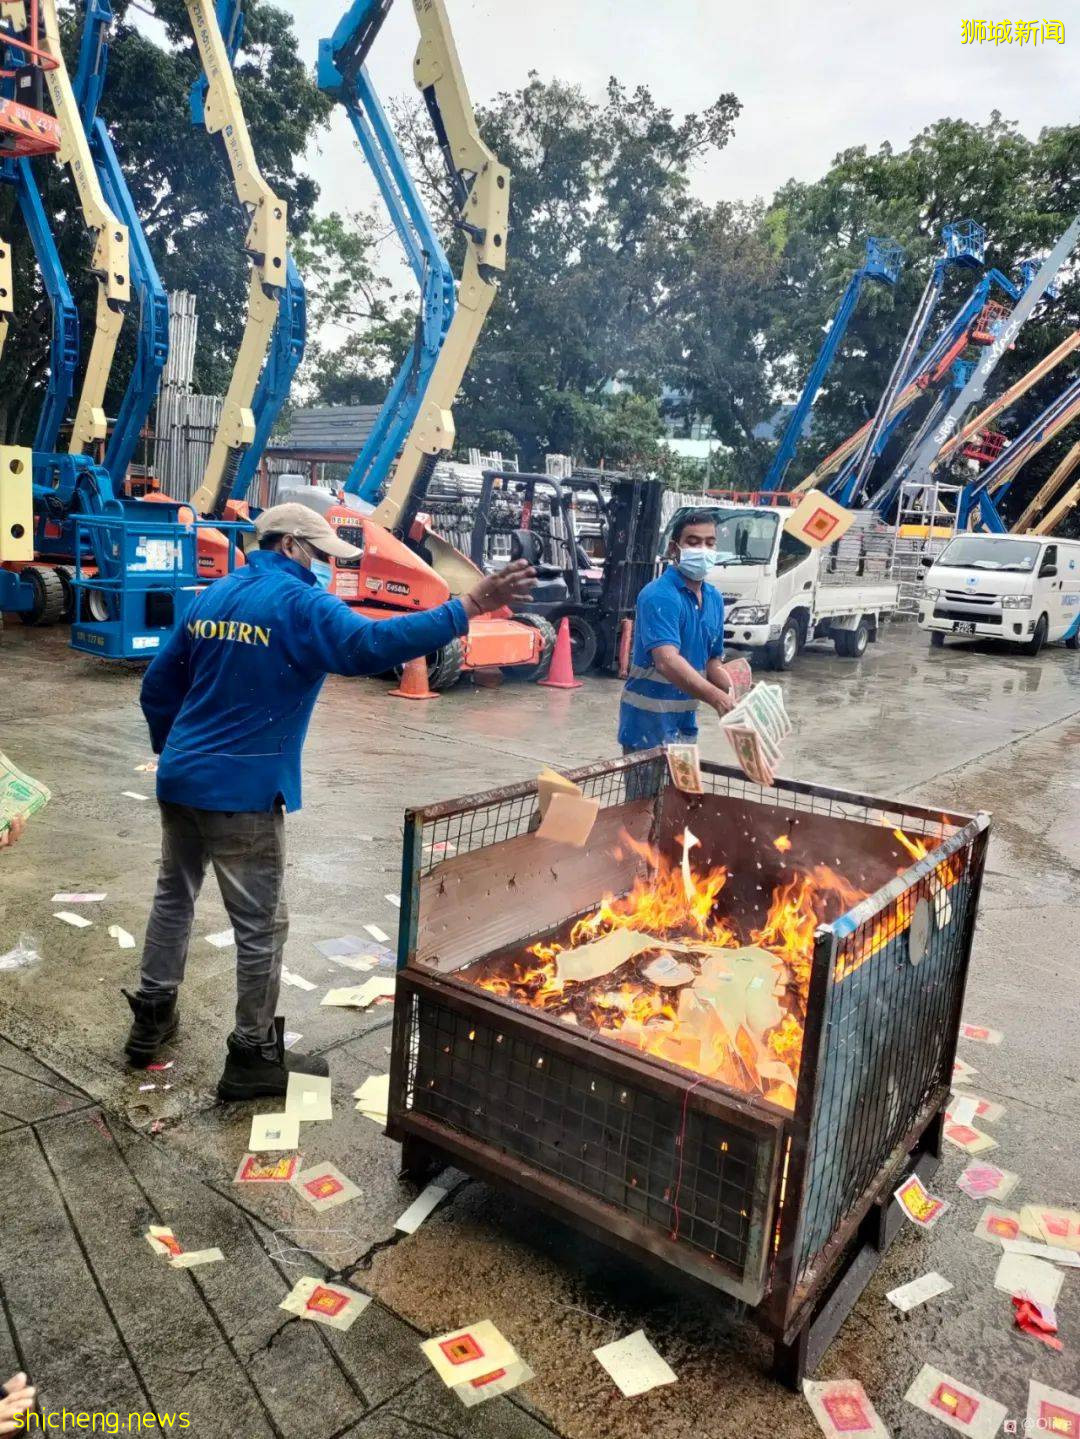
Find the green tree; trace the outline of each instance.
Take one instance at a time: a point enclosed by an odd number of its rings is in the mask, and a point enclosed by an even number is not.
[[[631,90],[612,78],[602,101],[591,101],[579,86],[533,76],[521,90],[498,95],[478,116],[483,136],[511,172],[510,225],[506,274],[465,379],[456,414],[460,441],[485,447],[496,433],[510,434],[524,463],[535,465],[546,451],[580,445],[580,458],[596,462],[610,442],[611,403],[604,394],[616,377],[628,383],[643,403],[620,410],[637,424],[659,399],[665,356],[669,349],[669,274],[696,208],[689,192],[693,164],[727,144],[740,104],[727,94],[701,113],[678,118],[641,86]],[[415,108],[396,109],[413,164],[440,216],[455,267],[460,261],[461,238],[454,232],[441,161],[428,126]]]
[[[165,287],[192,290],[198,299],[199,340],[194,381],[199,388],[220,394],[226,388],[242,333],[249,271],[241,249],[247,221],[238,206],[220,141],[191,126],[188,89],[202,72],[182,0],[156,0],[155,11],[166,30],[167,47],[157,44],[130,21],[128,0],[113,0],[117,17],[111,34],[108,76],[101,106]],[[299,54],[290,16],[263,0],[247,0],[244,45],[237,59],[236,78],[257,156],[268,180],[289,203],[292,234],[301,234],[310,222],[318,187],[298,166],[305,148],[329,109]],[[16,318],[0,370],[0,434],[25,441],[32,432],[47,370],[50,316],[27,236],[8,186],[0,190],[0,231],[12,240],[16,291]],[[65,269],[82,312],[84,338],[92,325],[95,285],[86,270],[91,250],[70,181],[53,160],[33,162]],[[130,372],[134,314],[129,312],[121,351],[106,398],[107,409],[113,414]],[[77,61],[78,28],[70,5],[62,14],[65,55],[72,71]]]
[[[301,387],[315,400],[331,404],[381,403],[394,373],[415,336],[415,294],[399,295],[378,264],[389,236],[371,211],[343,215],[334,212],[313,220],[304,236],[294,245],[294,257],[304,277],[307,291],[310,340],[300,378]]]

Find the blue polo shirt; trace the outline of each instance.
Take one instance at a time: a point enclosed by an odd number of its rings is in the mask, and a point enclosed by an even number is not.
[[[661,645],[673,645],[687,662],[704,677],[709,659],[724,657],[724,607],[722,594],[708,583],[702,584],[700,602],[674,564],[642,590],[637,600],[632,661],[621,704],[618,740],[625,749],[645,749],[676,741],[695,741],[698,731],[696,713],[699,702],[663,679],[653,666],[652,651]]]
[[[314,704],[327,674],[378,675],[411,658],[433,652],[469,629],[463,602],[455,598],[434,609],[375,622],[352,611],[342,600],[316,586],[312,572],[276,551],[254,551],[244,567],[208,586],[197,598],[145,674],[140,697],[155,753],[161,756],[156,780],[158,800],[207,810],[264,813],[282,802],[289,811],[301,805],[301,753]]]

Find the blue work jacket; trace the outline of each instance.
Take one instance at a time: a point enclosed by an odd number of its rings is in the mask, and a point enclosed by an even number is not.
[[[468,631],[468,621],[463,603],[455,598],[432,610],[375,622],[355,613],[342,601],[316,586],[312,572],[276,551],[255,551],[242,569],[207,586],[146,671],[140,696],[154,751],[161,756],[157,777],[158,800],[210,810],[244,812],[269,811],[282,802],[289,811],[301,806],[301,753],[314,704],[327,674],[374,675],[431,652]]]
[[[698,732],[696,713],[699,702],[663,679],[653,665],[652,651],[659,646],[673,645],[691,666],[704,676],[709,659],[724,657],[724,606],[722,594],[708,583],[702,584],[700,601],[673,563],[661,576],[642,589],[637,602],[631,667],[621,700],[618,739],[624,749],[645,749],[673,742],[695,740]]]

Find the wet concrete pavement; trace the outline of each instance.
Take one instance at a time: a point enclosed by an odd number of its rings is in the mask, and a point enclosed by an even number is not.
[[[0,978],[0,1140],[10,1177],[0,1204],[0,1362],[32,1372],[47,1408],[189,1408],[194,1434],[299,1436],[540,1435],[550,1427],[565,1436],[805,1436],[817,1431],[805,1405],[767,1380],[767,1345],[717,1302],[681,1296],[547,1220],[455,1174],[452,1199],[412,1237],[394,1239],[393,1223],[415,1192],[397,1178],[397,1148],[351,1108],[351,1089],[388,1066],[389,1009],[364,1013],[319,1007],[323,992],[352,978],[312,944],[371,922],[394,934],[403,807],[530,777],[542,763],[566,766],[613,755],[618,685],[597,679],[572,694],[508,685],[498,692],[462,688],[427,706],[394,701],[378,683],[329,680],[315,715],[305,761],[305,810],[289,819],[290,936],[285,964],[316,988],[282,988],[287,1024],[333,1065],[335,1122],[304,1129],[305,1162],[331,1159],[363,1188],[363,1199],[318,1216],[283,1189],[232,1186],[253,1108],[212,1103],[232,1009],[234,953],[204,941],[228,922],[212,881],[200,901],[173,1069],[156,1078],[174,1087],[143,1092],[121,1061],[126,1010],[117,988],[135,979],[137,951],[120,951],[106,931],[116,922],[140,939],[154,880],[159,835],[152,795],[152,777],[134,770],[149,755],[134,676],[67,652],[61,634],[10,627],[0,643],[0,748],[53,789],[54,800],[0,864],[0,954],[25,933],[37,941],[41,962]],[[980,1071],[974,1089],[1004,1105],[995,1158],[1022,1176],[1014,1201],[1079,1206],[1080,1096],[1075,926],[1080,656],[1055,648],[1036,661],[974,645],[929,652],[915,631],[897,625],[859,664],[811,650],[783,681],[794,728],[783,770],[800,778],[993,814],[995,827],[965,1014],[1006,1032],[1001,1047],[965,1045],[961,1054]],[[1023,1416],[1029,1374],[1066,1391],[1080,1389],[1080,1272],[1067,1275],[1058,1313],[1066,1351],[1058,1356],[1011,1330],[1008,1299],[991,1288],[996,1252],[970,1235],[982,1208],[953,1187],[963,1158],[951,1149],[934,1187],[955,1206],[931,1235],[902,1234],[824,1361],[820,1375],[860,1377],[893,1434],[919,1438],[943,1431],[901,1400],[925,1360],[971,1383]],[[417,1348],[419,1337],[488,1316],[522,1349],[538,1379],[514,1397],[466,1411],[435,1380]],[[346,1335],[290,1320],[276,1305],[300,1274],[344,1273],[377,1299]],[[620,1399],[590,1356],[591,1348],[643,1325],[680,1380],[635,1402]],[[186,1247],[222,1246],[226,1264],[185,1274],[166,1270],[141,1239],[148,1222],[171,1223]],[[884,1291],[931,1268],[947,1275],[956,1289],[904,1318],[883,1301]],[[55,890],[105,890],[86,931],[53,920]],[[726,761],[726,742],[706,723],[702,752]]]

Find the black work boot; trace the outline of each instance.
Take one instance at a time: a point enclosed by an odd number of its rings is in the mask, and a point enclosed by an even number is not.
[[[284,1019],[278,1016],[275,1020],[275,1056],[267,1059],[260,1047],[247,1045],[234,1034],[227,1038],[227,1061],[217,1088],[218,1099],[222,1101],[238,1101],[264,1097],[282,1097],[286,1094],[290,1072],[326,1077],[329,1073],[328,1063],[322,1058],[287,1054],[284,1048]]]
[[[126,1056],[133,1067],[144,1068],[157,1057],[162,1047],[176,1034],[178,1027],[177,1000],[175,994],[170,997],[158,999],[146,999],[122,989],[133,1013],[134,1019],[125,1047]]]

